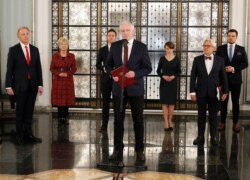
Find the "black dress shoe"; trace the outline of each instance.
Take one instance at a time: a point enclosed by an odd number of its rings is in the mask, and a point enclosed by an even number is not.
[[[32,136],[27,136],[25,137],[25,141],[29,143],[42,143],[42,139],[40,138],[34,137],[36,136],[30,135]]]
[[[99,130],[99,133],[106,133],[107,131],[107,127],[102,126]]]
[[[215,137],[211,137],[210,142],[212,146],[217,146],[218,145],[217,140]]]
[[[145,162],[145,156],[144,152],[140,151],[136,153],[136,162]]]
[[[193,141],[193,145],[204,145],[204,141],[205,143],[204,138],[204,137],[199,136]]]
[[[20,146],[23,144],[23,140],[22,136],[17,136],[16,134],[15,141],[14,139],[15,143],[14,141],[15,145]]]
[[[123,161],[123,150],[114,150],[113,154],[110,156],[109,155],[109,160],[116,161]]]

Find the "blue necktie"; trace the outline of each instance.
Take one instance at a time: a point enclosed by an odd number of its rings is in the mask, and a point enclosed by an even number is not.
[[[229,59],[231,63],[233,56],[233,45],[230,45],[229,50]]]

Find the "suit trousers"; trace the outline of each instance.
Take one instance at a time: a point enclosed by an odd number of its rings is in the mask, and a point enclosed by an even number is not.
[[[101,88],[102,98],[102,126],[106,128],[108,124],[109,118],[109,112],[111,99],[112,83],[112,79],[108,77],[108,79],[102,80]]]
[[[144,151],[144,142],[143,144],[144,136],[144,132],[143,111],[143,103],[144,101],[143,96],[128,96],[125,89],[123,100],[123,107],[121,112],[121,99],[118,95],[113,97],[114,103],[114,142],[115,150],[119,151],[123,150],[124,146],[123,141],[124,132],[124,128],[125,108],[128,101],[129,101],[131,108],[134,129],[135,135],[135,151],[138,152]]]
[[[29,80],[28,87],[25,91],[21,91],[19,90],[16,96],[16,131],[18,135],[23,136],[28,136],[33,135],[32,128],[32,122],[34,109],[37,93],[37,88],[32,89],[30,81]]]
[[[233,124],[237,124],[239,117],[239,101],[241,89],[241,84],[233,84],[229,82],[229,90],[231,93],[232,106],[233,118]],[[229,97],[228,95],[226,99],[224,100],[226,101],[221,102],[221,123],[226,123],[227,111],[227,109]]]
[[[203,137],[204,137],[204,134],[206,126],[206,111],[208,108],[209,116],[210,134],[211,137],[216,137],[217,123],[217,115],[218,105],[218,101],[217,97],[212,98],[207,96],[208,97],[199,97],[197,98],[198,112],[198,136]]]

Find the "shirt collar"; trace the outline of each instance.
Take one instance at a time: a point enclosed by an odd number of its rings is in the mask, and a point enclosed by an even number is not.
[[[233,47],[235,47],[235,43],[232,44],[228,43],[227,42],[227,45],[229,48],[231,44]]]
[[[131,38],[128,42],[129,45],[132,45],[134,41],[133,37],[132,40]]]
[[[21,41],[20,44],[23,49],[24,47],[25,49],[25,45],[26,46],[29,48],[29,44],[26,45],[22,43]]]

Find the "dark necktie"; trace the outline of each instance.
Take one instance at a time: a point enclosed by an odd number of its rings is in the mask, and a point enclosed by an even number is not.
[[[128,44],[127,46],[128,42],[125,40],[127,42],[124,42],[124,64],[127,68],[128,64]]]
[[[30,64],[30,58],[29,51],[27,46],[25,46],[26,52],[26,60],[28,67]],[[30,78],[30,74],[28,71],[28,75],[27,76],[29,80]]]
[[[205,56],[205,60],[211,60],[213,58],[210,56]]]

